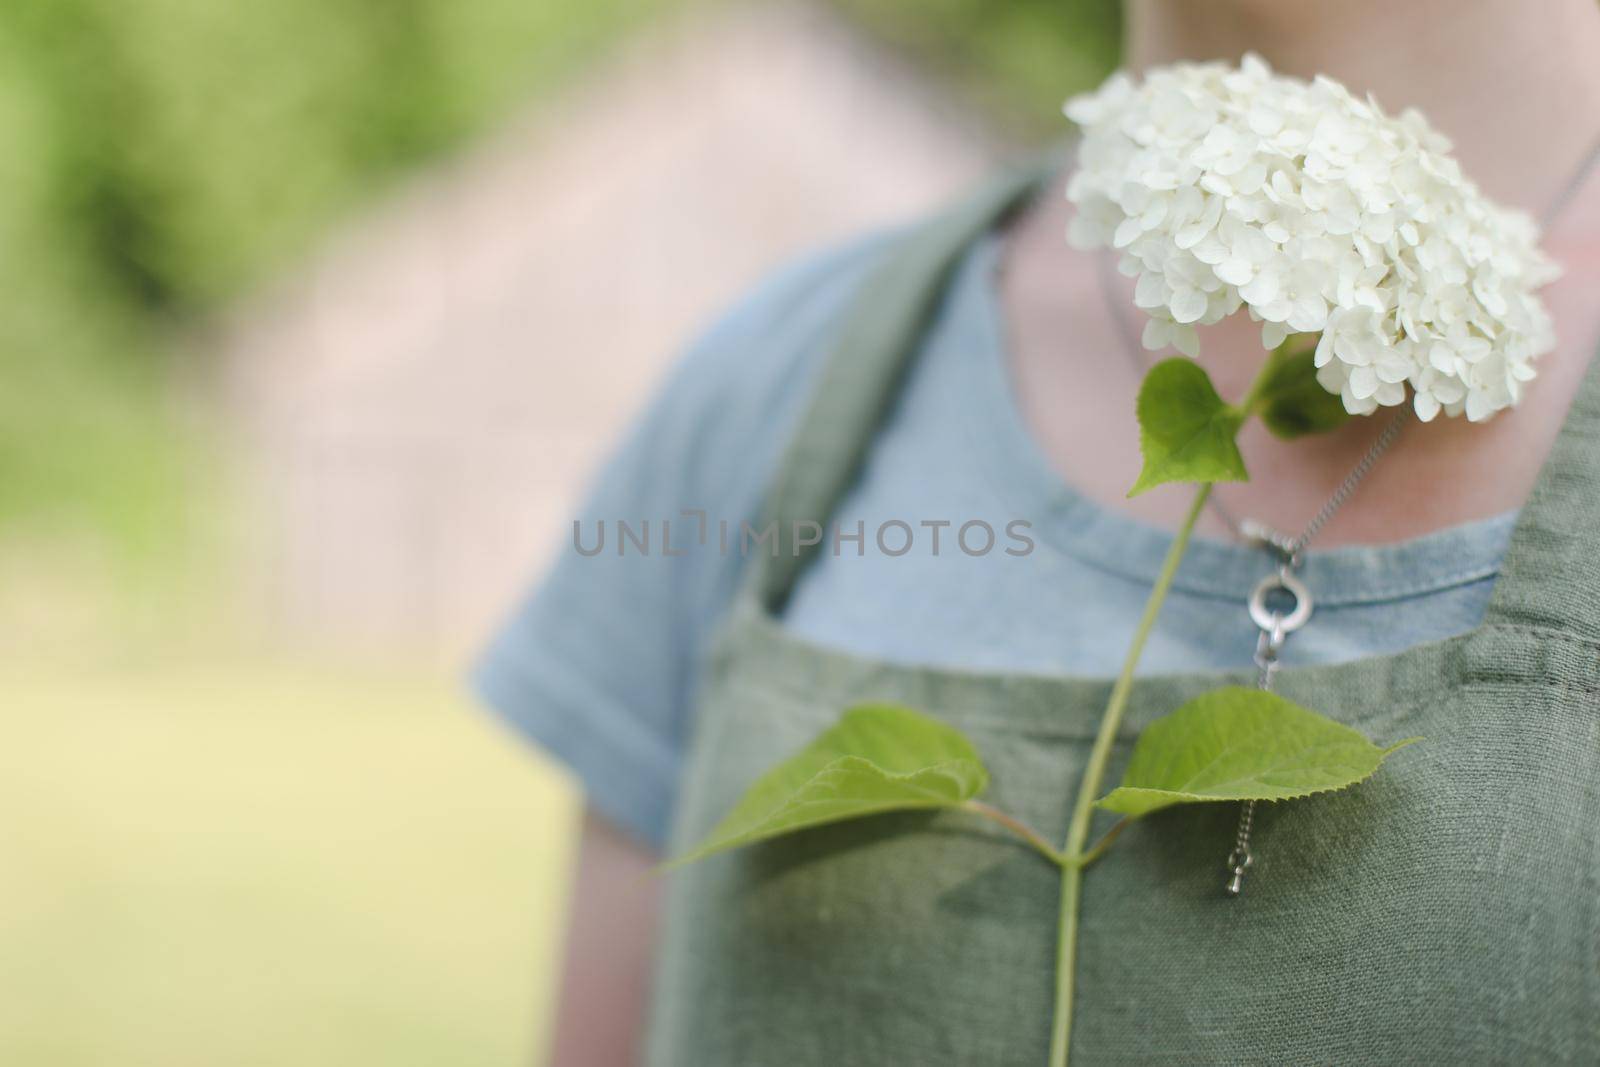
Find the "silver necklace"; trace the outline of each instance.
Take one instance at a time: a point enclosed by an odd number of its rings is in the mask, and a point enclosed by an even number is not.
[[[1279,562],[1275,571],[1260,579],[1247,600],[1249,615],[1260,631],[1253,660],[1258,669],[1257,686],[1263,691],[1270,691],[1287,637],[1307,623],[1311,617],[1314,601],[1310,590],[1296,575],[1310,542],[1360,485],[1373,466],[1399,436],[1410,412],[1402,407],[1296,539],[1288,539],[1247,519],[1240,532],[1255,543],[1276,553]],[[1254,863],[1249,844],[1256,801],[1242,803],[1234,844],[1225,864],[1229,874],[1225,887],[1230,897],[1241,894],[1244,872]]]
[[[1310,589],[1296,576],[1310,542],[1357,489],[1381,456],[1393,445],[1409,417],[1410,411],[1402,406],[1298,536],[1291,539],[1251,519],[1237,519],[1212,492],[1206,502],[1216,516],[1246,544],[1268,550],[1277,557],[1277,568],[1257,582],[1246,603],[1251,618],[1260,631],[1253,660],[1258,670],[1257,688],[1270,692],[1286,639],[1310,620],[1314,603]],[[1124,348],[1141,375],[1149,367],[1142,341],[1120,309],[1109,250],[1098,255],[1098,274],[1105,303],[1122,339]],[[1235,898],[1241,893],[1245,871],[1253,864],[1250,840],[1256,801],[1244,801],[1242,805],[1233,846],[1224,864],[1228,875],[1224,890]],[[1546,231],[1570,204],[1600,160],[1600,136],[1596,137],[1563,188],[1539,218],[1541,230]]]

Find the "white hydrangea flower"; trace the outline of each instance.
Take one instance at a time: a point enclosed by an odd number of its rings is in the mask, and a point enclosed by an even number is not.
[[[1555,347],[1551,321],[1535,291],[1559,273],[1537,247],[1537,226],[1526,214],[1502,208],[1484,197],[1449,154],[1450,144],[1413,109],[1395,118],[1326,77],[1306,82],[1274,74],[1261,58],[1248,54],[1237,69],[1221,63],[1175,65],[1150,71],[1141,84],[1117,73],[1095,92],[1069,100],[1064,111],[1084,132],[1067,195],[1077,207],[1068,238],[1078,247],[1119,250],[1121,271],[1138,279],[1134,301],[1151,316],[1143,335],[1145,347],[1198,354],[1197,325],[1215,323],[1243,307],[1262,325],[1263,345],[1273,349],[1291,333],[1321,333],[1315,356],[1319,382],[1358,415],[1411,400],[1419,417],[1429,421],[1442,411],[1478,421],[1518,402],[1536,358]]]

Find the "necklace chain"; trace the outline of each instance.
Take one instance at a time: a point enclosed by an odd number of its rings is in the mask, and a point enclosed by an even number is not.
[[[1306,526],[1299,536],[1281,544],[1272,532],[1246,519],[1240,530],[1251,540],[1268,542],[1284,556],[1286,564],[1292,569],[1298,567],[1309,544],[1326,524],[1353,494],[1372,468],[1398,437],[1409,417],[1409,409],[1402,408],[1395,415]]]
[[[1291,540],[1248,520],[1239,528],[1246,538],[1274,549],[1281,561],[1276,573],[1267,576],[1257,585],[1248,602],[1251,617],[1260,630],[1254,659],[1258,669],[1258,689],[1270,691],[1279,663],[1279,655],[1288,636],[1309,620],[1313,602],[1310,590],[1293,573],[1299,568],[1309,543],[1352,495],[1376,463],[1398,437],[1410,414],[1404,407],[1392,419],[1298,536]],[[1254,863],[1249,845],[1256,801],[1242,803],[1233,847],[1224,863],[1229,875],[1224,889],[1231,897],[1241,894],[1244,872]],[[1294,605],[1287,610],[1269,607],[1268,598],[1274,591],[1289,595]]]

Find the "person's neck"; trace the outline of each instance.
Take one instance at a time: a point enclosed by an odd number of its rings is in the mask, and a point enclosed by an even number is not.
[[[1594,0],[1542,0],[1532,8],[1525,0],[1260,0],[1126,0],[1125,65],[1132,71],[1182,60],[1237,60],[1246,50],[1258,53],[1281,73],[1304,77],[1327,74],[1359,94],[1371,92],[1391,113],[1414,106],[1454,142],[1463,168],[1491,198],[1539,216],[1554,202],[1600,131],[1600,24]]]

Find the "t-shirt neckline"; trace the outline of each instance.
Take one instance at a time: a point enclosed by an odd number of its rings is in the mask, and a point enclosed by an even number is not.
[[[992,488],[1012,515],[1029,520],[1041,544],[1106,571],[1148,584],[1155,582],[1173,533],[1107,508],[1071,486],[1054,469],[1028,428],[1016,395],[1008,357],[1008,336],[998,291],[999,235],[993,232],[974,244],[960,265],[946,299],[953,314],[940,317],[946,323],[970,323],[971,334],[961,338],[960,374],[972,445]],[[1508,546],[1518,513],[1512,512],[1447,527],[1412,539],[1377,545],[1352,545],[1308,552],[1300,575],[1323,606],[1403,600],[1496,576]],[[1196,534],[1174,580],[1174,587],[1191,593],[1233,600],[1243,599],[1275,562],[1267,551]]]

